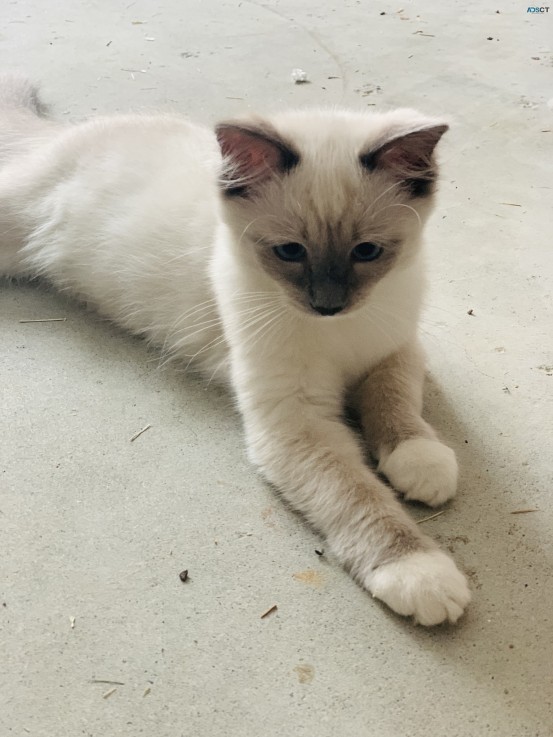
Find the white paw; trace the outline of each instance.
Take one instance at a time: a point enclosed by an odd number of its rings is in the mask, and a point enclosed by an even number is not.
[[[458,467],[454,452],[449,448],[438,441],[424,438],[414,438],[400,443],[391,454],[381,460],[378,470],[383,473],[397,490],[404,493],[406,499],[421,501],[430,506],[438,506],[454,496],[457,487]]]
[[[366,585],[373,596],[383,601],[396,612],[405,616],[412,615],[417,623],[427,626],[436,625],[445,621],[456,622],[469,602],[471,597],[466,579],[456,566],[452,559],[438,549],[434,551],[412,553],[396,561],[380,566],[371,573]]]

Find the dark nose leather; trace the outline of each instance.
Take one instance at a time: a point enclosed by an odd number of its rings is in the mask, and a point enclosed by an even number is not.
[[[337,314],[344,308],[340,306],[336,307],[328,307],[318,306],[312,305],[313,309],[316,310],[320,314],[324,316],[331,316]]]

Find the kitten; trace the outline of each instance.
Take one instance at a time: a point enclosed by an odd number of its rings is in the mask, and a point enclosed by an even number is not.
[[[44,278],[90,304],[105,315],[211,378],[229,383],[243,418],[249,458],[326,539],[328,547],[359,583],[401,615],[411,615],[424,626],[458,619],[471,598],[465,579],[448,556],[413,523],[391,491],[367,465],[367,450],[378,462],[378,469],[403,496],[437,506],[455,495],[457,476],[456,458],[421,417],[424,363],[416,336],[424,284],[421,247],[423,225],[432,207],[437,168],[432,153],[448,125],[406,109],[374,115],[340,111],[306,111],[220,123],[214,133],[176,116],[118,116],[66,127],[47,120],[34,88],[22,79],[5,79],[1,93],[0,170],[0,274]],[[363,436],[352,431],[343,418],[346,408],[357,412]]]

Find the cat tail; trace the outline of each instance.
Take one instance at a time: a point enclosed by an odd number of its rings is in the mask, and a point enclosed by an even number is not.
[[[28,111],[33,113],[39,117],[46,117],[48,113],[48,108],[40,98],[38,86],[34,84],[23,75],[14,73],[0,75],[0,115],[4,115],[9,112],[20,111]]]
[[[0,74],[0,276],[17,277],[32,276],[24,262],[22,250],[27,241],[31,226],[26,216],[29,192],[34,186],[36,171],[40,172],[40,151],[54,139],[60,130],[60,124],[47,118],[47,108],[41,100],[36,86],[23,76],[16,74]]]
[[[48,118],[48,108],[40,98],[38,87],[22,75],[14,73],[0,75],[0,167],[17,156],[25,153],[41,143],[51,138],[59,128],[59,124],[52,121]]]

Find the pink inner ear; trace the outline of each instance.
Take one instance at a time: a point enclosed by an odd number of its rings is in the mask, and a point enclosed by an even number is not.
[[[278,146],[264,137],[237,127],[227,126],[221,126],[217,131],[217,136],[223,156],[233,163],[234,174],[237,178],[258,181],[266,178],[281,165],[281,152]]]
[[[382,152],[380,159],[382,166],[393,169],[408,170],[417,168],[417,162],[420,167],[421,155],[414,151],[409,151],[405,149],[399,143],[395,145],[393,144]]]
[[[447,129],[447,125],[441,125],[407,134],[391,141],[383,146],[376,156],[379,165],[404,176],[414,175],[430,168],[432,164],[432,155],[435,147],[443,134]]]

